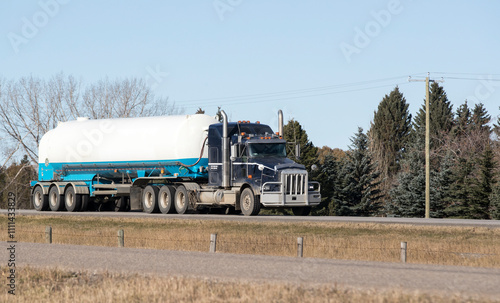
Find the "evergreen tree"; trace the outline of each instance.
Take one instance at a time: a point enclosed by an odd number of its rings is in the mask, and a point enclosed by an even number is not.
[[[380,181],[377,181],[380,175],[376,170],[375,166],[368,148],[368,137],[363,132],[363,128],[358,128],[358,131],[351,140],[352,144],[348,155],[348,159],[345,166],[345,182],[346,186],[343,190],[345,196],[343,201],[340,201],[341,205],[340,212],[343,215],[368,216],[376,214],[381,208],[380,204],[381,192],[378,188]]]
[[[493,191],[493,187],[495,182],[494,175],[495,162],[493,157],[494,157],[492,150],[488,145],[479,159],[478,164],[479,175],[475,181],[474,187],[473,187],[471,200],[472,200],[470,212],[471,217],[477,219],[490,219],[490,197]]]
[[[449,204],[445,211],[448,216],[464,218],[480,218],[485,219],[489,217],[490,197],[493,189],[492,184],[495,182],[494,177],[494,160],[493,145],[490,138],[491,130],[488,124],[491,118],[484,107],[481,103],[475,105],[472,114],[468,109],[467,102],[458,109],[454,128],[451,136],[448,137],[446,145],[447,149],[454,151],[455,155],[455,164],[453,168],[453,181],[447,198],[449,202]]]
[[[444,134],[448,133],[453,127],[453,111],[452,106],[443,88],[437,82],[432,82],[430,89],[429,97],[430,115],[430,125],[431,147],[436,145],[439,139]],[[414,122],[414,128],[417,133],[424,134],[426,123],[425,114],[426,116],[425,99],[424,104],[416,115]]]
[[[490,198],[490,215],[491,219],[500,220],[500,185],[498,182],[497,184],[493,189],[492,193],[489,198]]]
[[[488,133],[488,135],[491,131],[491,127],[487,124],[491,121],[491,117],[487,112],[487,111],[482,103],[480,103],[475,105],[471,119],[471,122],[474,128]]]
[[[330,154],[325,156],[324,162],[320,165],[319,174],[317,179],[321,184],[322,203],[312,212],[318,215],[339,215],[339,212],[341,205],[340,201],[344,200],[343,188],[345,187],[344,177],[344,165],[345,161],[337,159],[335,155]]]
[[[388,213],[398,216],[409,217],[424,217],[425,213],[425,160],[424,137],[420,135],[413,136],[414,141],[409,144],[407,152],[402,162],[403,170],[398,174],[396,185],[391,189],[390,193],[391,201],[386,206]],[[439,167],[431,167],[430,184],[430,217],[443,217],[444,213],[446,192],[448,192],[451,181],[451,154],[448,154],[444,159]]]
[[[374,118],[368,135],[370,139],[370,143],[373,157],[379,168],[382,182],[381,184],[382,194],[386,194],[392,182],[393,178],[400,168],[400,161],[402,157],[404,149],[409,137],[411,129],[411,115],[408,111],[408,105],[402,93],[397,86],[390,94],[385,96],[380,103],[377,110],[374,114]]]
[[[474,166],[470,158],[461,157],[457,159],[453,174],[454,181],[450,188],[449,204],[445,211],[448,217],[466,218],[470,218],[470,205],[473,188],[473,176]]]
[[[283,130],[284,134],[284,138],[287,142],[292,143],[298,144],[300,147],[300,159],[296,160],[294,149],[289,149],[288,157],[297,162],[301,164],[305,165],[307,170],[310,171],[312,165],[317,163],[317,148],[309,141],[308,136],[306,132],[302,127],[298,121],[292,119],[285,125]]]
[[[466,99],[464,103],[458,108],[456,113],[456,117],[453,129],[453,136],[456,137],[462,135],[469,127],[472,121],[471,120],[472,114],[468,106],[467,101]]]

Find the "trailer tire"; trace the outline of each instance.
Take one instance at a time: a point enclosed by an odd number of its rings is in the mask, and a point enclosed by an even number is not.
[[[64,195],[60,195],[58,190],[57,185],[56,186],[52,186],[49,191],[48,200],[50,209],[53,211],[61,211],[64,207],[63,198],[64,200]]]
[[[259,213],[260,209],[260,203],[259,199],[255,196],[251,188],[245,188],[242,192],[240,196],[240,205],[242,213],[246,216],[251,216],[256,215]]]
[[[33,192],[32,197],[32,201],[34,208],[38,211],[44,211],[48,210],[49,206],[48,199],[48,195],[43,195],[43,190],[41,186],[36,186]]]
[[[178,214],[182,214],[186,213],[189,203],[189,198],[185,186],[181,185],[176,188],[176,189],[174,201],[175,209]]]
[[[75,193],[73,186],[70,186],[66,188],[64,196],[64,204],[66,208],[67,211],[72,212],[79,211],[81,208],[82,199],[81,195]]]
[[[306,206],[302,207],[294,207],[293,206],[292,211],[295,216],[305,216],[309,215],[311,211],[311,207],[309,206]]]
[[[142,199],[142,204],[144,212],[151,213],[158,212],[158,196],[159,190],[157,186],[155,186],[147,185],[143,192]]]
[[[165,214],[172,213],[174,210],[174,204],[173,202],[176,191],[174,187],[169,185],[165,185],[160,188],[158,198],[158,206],[161,213]]]

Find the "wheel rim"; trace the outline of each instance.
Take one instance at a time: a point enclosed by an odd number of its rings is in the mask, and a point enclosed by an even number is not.
[[[184,193],[180,192],[177,196],[178,200],[177,198],[177,204],[179,208],[179,209],[183,209],[185,205],[185,197]]]
[[[164,192],[160,195],[160,199],[159,202],[160,206],[164,209],[166,209],[168,205],[168,201],[169,197],[168,198],[168,193]]]
[[[69,208],[70,207],[73,205],[74,197],[72,192],[70,192],[66,194],[66,204]]]
[[[242,208],[246,210],[250,209],[251,204],[251,200],[249,195],[248,194],[244,196]]]
[[[57,198],[57,194],[53,192],[52,192],[50,196],[50,205],[54,207],[56,206]]]
[[[34,201],[35,207],[40,207],[40,206],[42,203],[42,194],[40,192],[36,192],[34,196]]]
[[[152,193],[148,192],[147,192],[145,196],[144,203],[146,207],[147,208],[151,208],[153,204],[153,197]]]

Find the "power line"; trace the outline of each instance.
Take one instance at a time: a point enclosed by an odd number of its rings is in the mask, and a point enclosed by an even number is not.
[[[469,73],[451,72],[431,72],[434,74],[442,74],[457,75],[461,75],[478,76],[500,76],[500,74],[486,73]]]
[[[373,89],[385,87],[390,87],[404,85],[409,84],[406,82],[397,82],[399,83],[394,83],[376,86],[354,89],[344,90],[329,92],[314,94],[308,94],[284,97],[272,98],[272,96],[267,96],[261,97],[256,100],[252,98],[239,99],[233,100],[228,100],[222,103],[218,101],[213,101],[203,102],[203,105],[207,106],[214,105],[223,105],[227,106],[245,104],[251,99],[251,103],[258,103],[278,101],[285,100],[289,100],[305,98],[329,95],[368,90]],[[200,104],[189,104],[186,106],[180,101],[176,101],[176,103],[185,108],[195,108],[200,106]]]
[[[473,78],[457,77],[444,77],[447,79],[464,80],[472,80],[476,81],[480,80],[493,81],[500,81],[500,79],[484,78]]]
[[[393,77],[349,83],[325,86],[307,88],[283,91],[242,95],[212,98],[193,99],[183,100],[176,100],[176,104],[181,104],[187,107],[191,105],[196,106],[202,105],[219,104],[223,103],[226,104],[234,104],[239,101],[250,100],[253,102],[263,102],[280,100],[301,98],[349,92],[359,91],[394,85],[401,85],[406,83],[404,82],[387,84],[379,86],[363,87],[362,86],[401,79],[407,78],[406,74],[401,76]],[[343,89],[360,86],[360,88],[345,90]],[[323,92],[321,91],[328,91],[322,93],[314,93],[317,92]],[[335,90],[329,92],[328,90]],[[260,100],[254,100],[256,99],[262,99]]]

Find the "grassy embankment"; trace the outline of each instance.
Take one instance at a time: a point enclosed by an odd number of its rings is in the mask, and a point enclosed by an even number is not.
[[[471,227],[444,227],[359,223],[327,223],[249,222],[191,220],[169,219],[165,217],[140,218],[110,218],[39,216],[18,216],[16,222],[16,240],[23,242],[45,242],[45,226],[53,226],[53,243],[105,246],[118,246],[117,230],[124,229],[125,247],[201,251],[209,251],[210,233],[217,233],[217,251],[227,253],[296,256],[297,250],[297,237],[304,237],[304,257],[396,262],[400,261],[400,244],[403,240],[408,243],[408,263],[493,267],[500,268],[500,229],[494,229]],[[7,240],[7,216],[0,218],[0,240]]]
[[[437,303],[452,302],[493,302],[486,299],[476,298],[469,298],[458,295],[445,296],[415,292],[405,292],[401,290],[384,291],[380,290],[360,290],[335,286],[305,286],[281,283],[239,282],[233,282],[177,277],[164,277],[102,273],[77,272],[54,269],[41,269],[25,267],[18,269],[19,278],[15,297],[7,293],[7,283],[0,283],[0,302],[44,302],[48,303],[57,302],[209,302],[374,302],[387,303],[410,302],[418,303],[429,302]],[[6,277],[8,270],[4,266],[1,271],[2,277]]]

